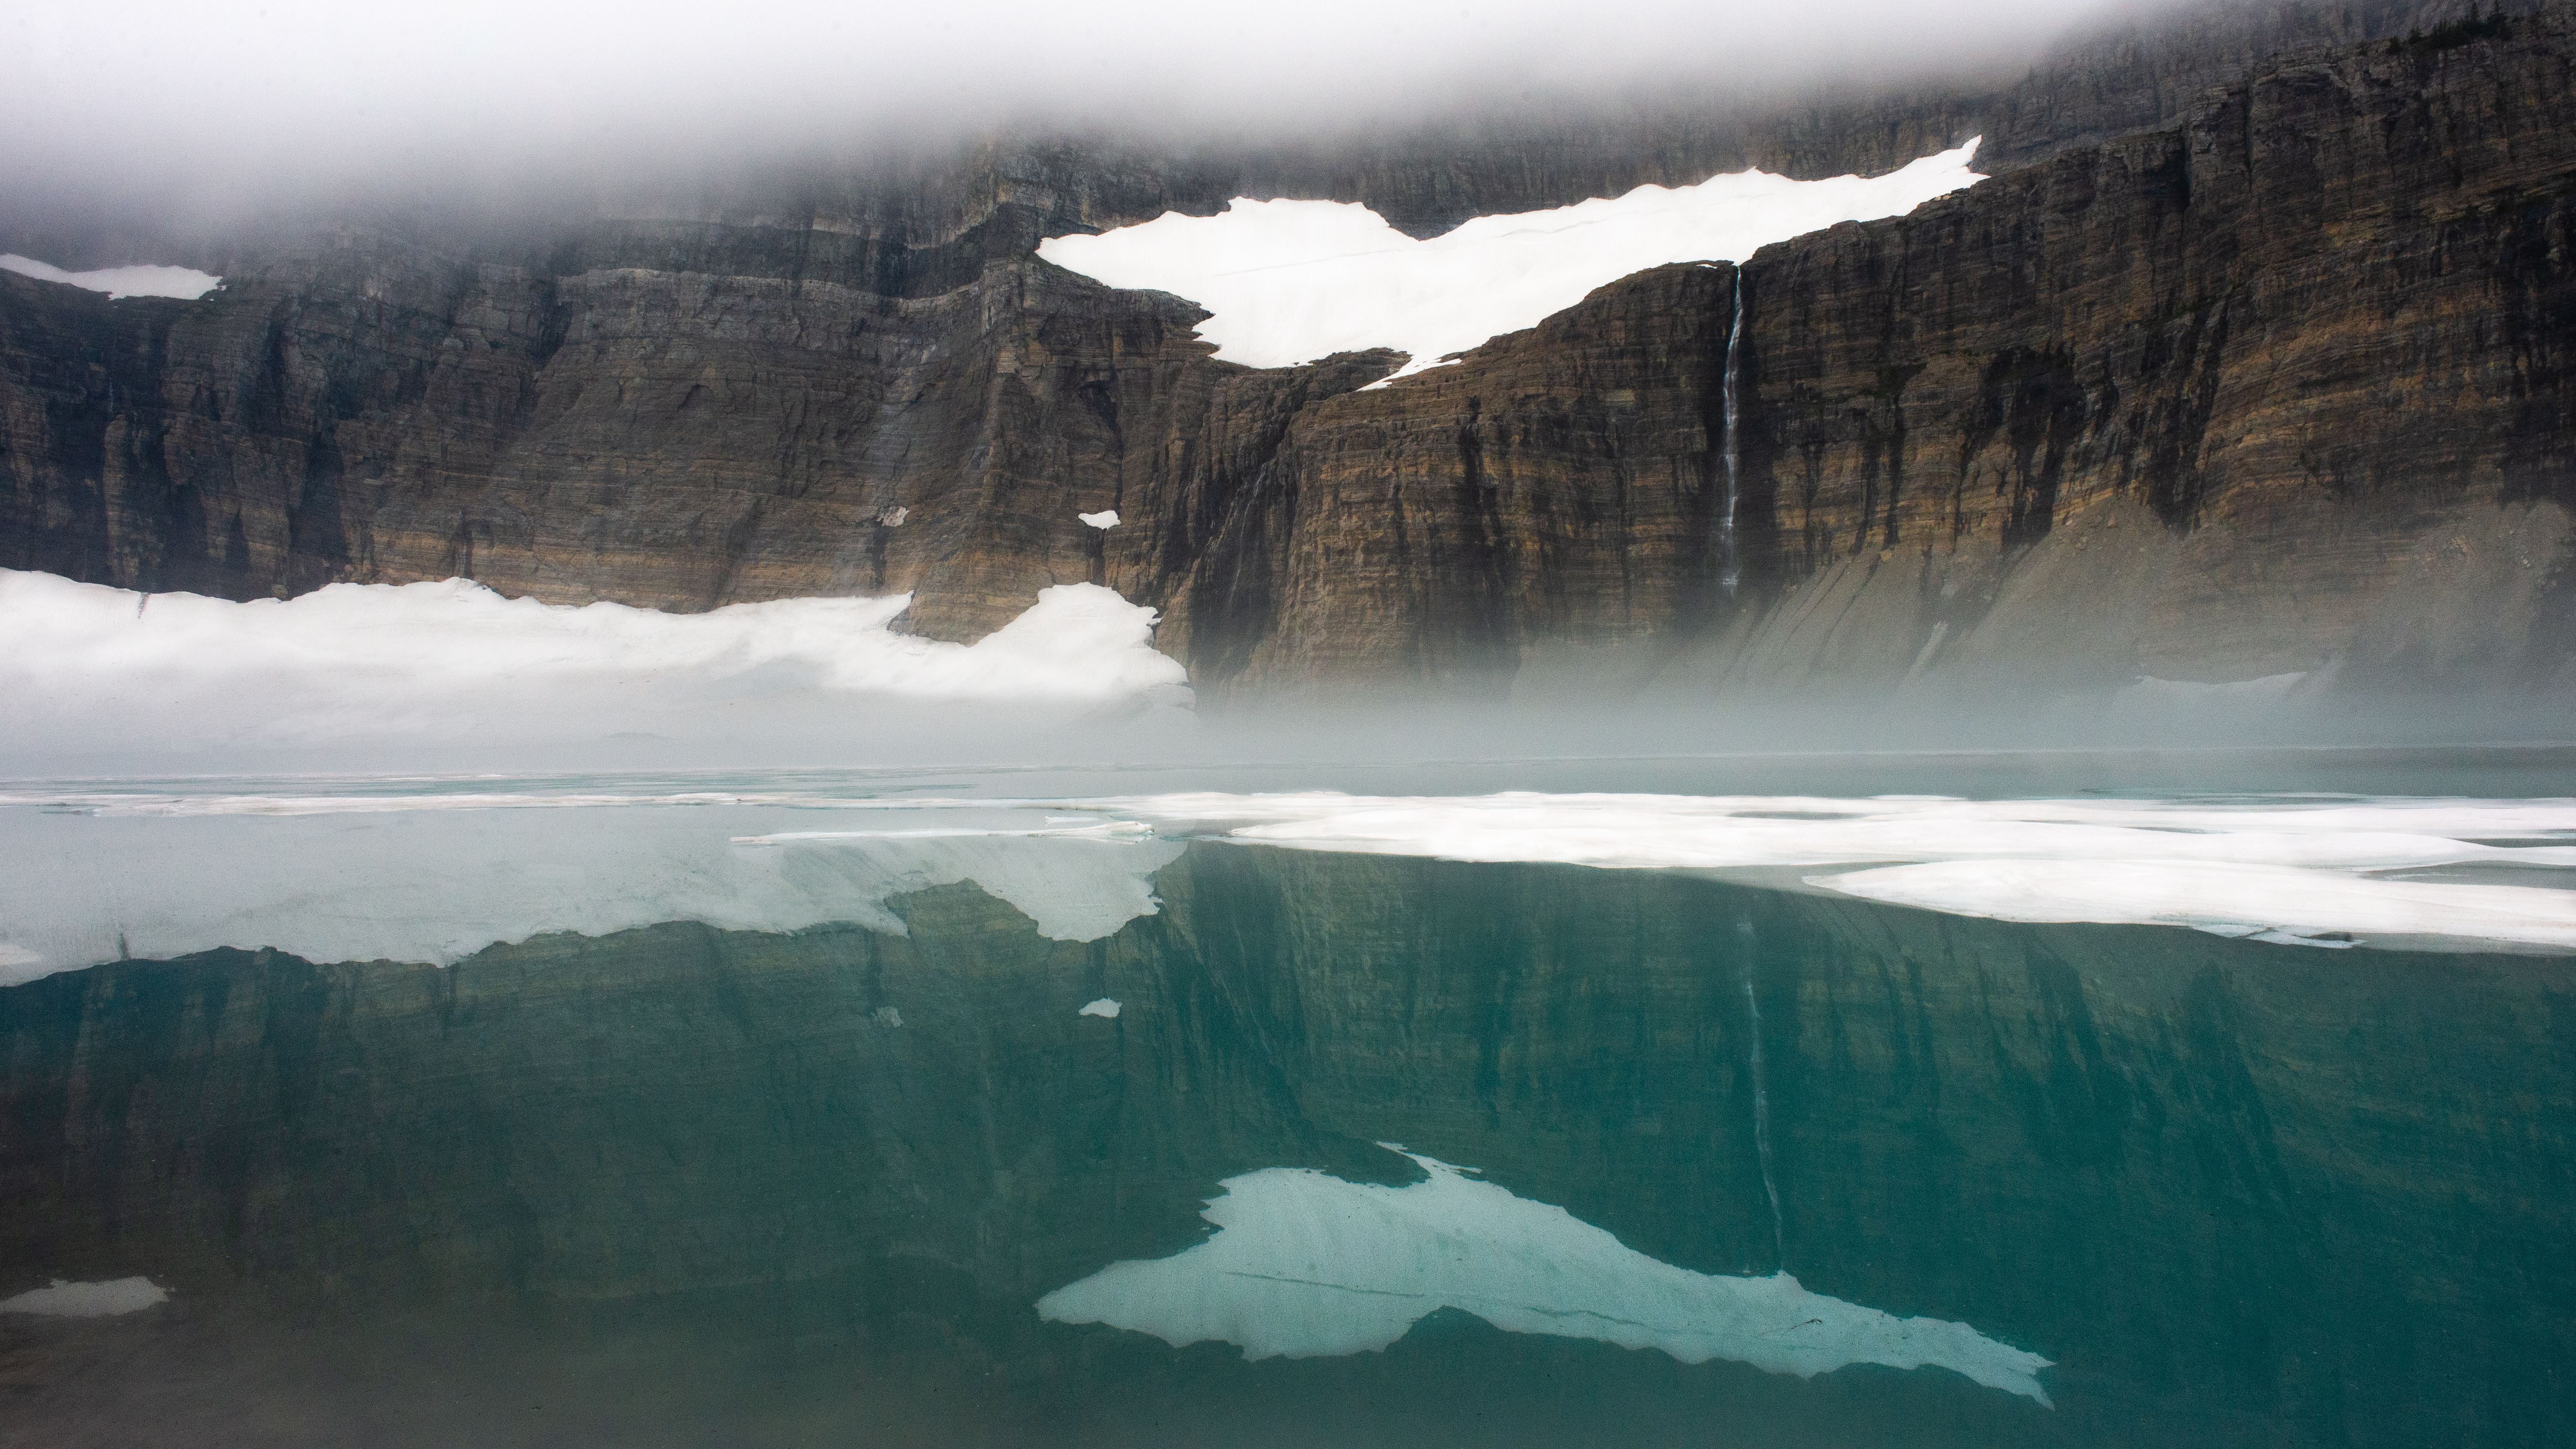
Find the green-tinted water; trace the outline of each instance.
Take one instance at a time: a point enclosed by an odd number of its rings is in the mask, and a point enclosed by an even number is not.
[[[0,1317],[0,1437],[12,1442],[1460,1444],[2547,1444],[2576,1434],[2576,988],[2565,957],[2312,950],[2157,927],[2021,926],[1649,873],[1342,856],[1199,843],[1153,877],[1163,906],[1095,942],[1045,940],[1021,912],[965,882],[895,896],[905,935],[841,926],[771,934],[686,924],[492,947],[450,968],[224,951],[66,973],[0,992],[0,1262],[19,1286],[146,1274],[175,1296],[147,1313],[88,1321]],[[1168,1258],[1209,1236],[1199,1211],[1227,1179],[1283,1166],[1397,1186],[1423,1176],[1381,1140],[1472,1168],[1524,1203],[1556,1206],[1649,1259],[1713,1278],[1788,1272],[1843,1304],[1962,1323],[1998,1346],[2040,1353],[2049,1406],[1944,1370],[1859,1363],[1808,1379],[1569,1334],[1504,1333],[1459,1307],[1433,1307],[1385,1351],[1246,1363],[1235,1347],[1041,1319],[1035,1302],[1118,1261]]]

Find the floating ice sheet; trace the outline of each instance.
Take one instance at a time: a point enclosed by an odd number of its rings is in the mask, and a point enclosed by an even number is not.
[[[1117,1000],[1109,998],[1100,998],[1090,1002],[1079,1008],[1077,1014],[1082,1016],[1115,1019],[1121,1015],[1122,1004]]]
[[[87,1318],[118,1316],[150,1308],[167,1300],[169,1293],[145,1277],[138,1276],[99,1282],[69,1282],[56,1278],[46,1287],[25,1291],[0,1300],[0,1312],[52,1317]]]
[[[1528,328],[1621,277],[1667,263],[1745,259],[1761,246],[1843,222],[1893,216],[1983,179],[1969,169],[1977,142],[1882,175],[1801,182],[1751,169],[1682,188],[1654,186],[1549,211],[1478,217],[1430,241],[1408,237],[1363,205],[1321,201],[1235,199],[1224,214],[1198,218],[1175,213],[1101,234],[1057,237],[1041,243],[1040,257],[1113,286],[1172,292],[1213,312],[1198,329],[1223,359],[1259,367],[1287,366],[1341,352],[1386,347],[1411,355],[1399,376],[1422,370],[1506,332]]]
[[[153,297],[197,300],[221,284],[222,277],[191,269],[164,265],[136,265],[79,272],[72,272],[10,252],[0,255],[0,269],[38,280],[60,283],[108,294],[111,300],[129,297]]]
[[[2226,935],[2315,941],[2337,935],[2404,940],[2407,944],[2575,949],[2576,800],[2349,799],[2035,800],[1506,794],[1461,798],[1358,797],[1320,792],[1272,795],[1187,794],[1100,800],[1095,806],[1173,829],[1277,846],[1487,862],[1559,862],[1611,867],[1756,871],[1790,867],[1876,867],[1804,878],[1818,888],[1939,911],[2016,920],[2185,925]],[[2472,884],[2395,879],[2390,873],[2464,864],[2529,874],[2535,885]]]
[[[1152,1335],[1176,1346],[1212,1340],[1238,1344],[1247,1359],[1341,1355],[1383,1349],[1436,1309],[1457,1308],[1509,1332],[1583,1338],[1664,1352],[1687,1364],[1723,1359],[1807,1378],[1856,1363],[1949,1369],[1988,1387],[2050,1403],[2035,1374],[2052,1361],[1987,1337],[1965,1323],[1892,1314],[1807,1291],[1788,1273],[1750,1279],[1704,1274],[1651,1259],[1556,1206],[1530,1201],[1427,1156],[1406,1152],[1429,1176],[1403,1188],[1350,1182],[1308,1169],[1270,1169],[1228,1179],[1202,1215],[1219,1229],[1207,1240],[1168,1259],[1119,1262],[1038,1300],[1038,1312],[1049,1321],[1106,1324]]]
[[[34,573],[0,570],[0,759],[121,749],[162,755],[353,748],[476,749],[642,737],[683,740],[789,738],[858,747],[901,734],[906,713],[939,708],[969,723],[1027,716],[1035,726],[1127,711],[1185,712],[1186,670],[1151,647],[1154,612],[1093,584],[1048,587],[1022,616],[970,647],[893,632],[910,597],[796,599],[679,615],[604,603],[572,608],[507,598],[463,579],[398,586],[334,585],[296,599],[240,603],[185,594],[145,595]]]

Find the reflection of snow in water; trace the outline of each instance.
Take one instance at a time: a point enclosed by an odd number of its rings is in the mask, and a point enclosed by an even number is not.
[[[787,931],[840,922],[903,935],[889,898],[967,880],[1026,914],[1050,940],[1096,940],[1159,908],[1150,877],[1185,848],[1135,827],[1096,823],[878,832],[782,832],[733,838],[744,823],[768,830],[797,817],[766,809],[462,809],[278,815],[246,806],[241,814],[138,818],[107,805],[98,816],[0,808],[0,935],[0,985],[127,956],[159,958],[219,947],[272,947],[316,961],[456,961],[494,943],[565,930],[593,936],[684,919],[731,930]]]
[[[1722,1358],[1804,1378],[1857,1363],[1950,1369],[1982,1384],[2049,1404],[2035,1373],[2052,1361],[1988,1338],[1964,1323],[1890,1314],[1810,1292],[1785,1272],[1762,1278],[1714,1277],[1651,1259],[1558,1207],[1523,1199],[1425,1155],[1406,1153],[1429,1177],[1404,1188],[1352,1183],[1307,1169],[1268,1169],[1229,1179],[1203,1213],[1220,1231],[1169,1259],[1117,1262],[1038,1301],[1039,1314],[1050,1321],[1105,1324],[1154,1335],[1176,1346],[1205,1341],[1234,1342],[1248,1358],[1329,1356],[1384,1349],[1438,1308],[1460,1309],[1506,1331],[1592,1339],[1632,1348],[1656,1348],[1687,1364]]]

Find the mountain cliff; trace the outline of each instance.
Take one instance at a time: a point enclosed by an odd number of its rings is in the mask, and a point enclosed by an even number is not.
[[[1167,612],[1162,643],[1218,693],[1403,684],[1494,689],[1560,672],[1689,695],[2036,676],[2077,686],[2297,673],[2477,686],[2571,683],[2569,327],[2570,10],[2395,34],[2437,6],[2255,11],[2095,39],[2017,81],[1816,106],[1457,143],[1419,136],[1345,154],[1153,155],[1096,144],[1013,142],[899,186],[781,193],[684,218],[317,228],[175,255],[228,277],[205,301],[122,300],[0,275],[0,563],[128,586],[247,596],[464,573],[513,594],[690,609],[797,594],[912,592],[921,633],[977,638],[1053,583],[1096,579]],[[1214,362],[1182,300],[1105,288],[1031,256],[1037,238],[1265,193],[1365,198],[1410,230],[1758,161],[1805,175],[1888,166],[1986,127],[1991,181],[1900,220],[1817,233],[1728,266],[1652,270],[1449,366],[1370,392],[1391,354],[1262,371]],[[2389,38],[2251,62],[2279,46],[2357,33]],[[1126,522],[1104,535],[1074,517],[1114,507]]]

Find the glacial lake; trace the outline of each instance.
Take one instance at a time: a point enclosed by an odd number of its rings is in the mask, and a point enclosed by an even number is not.
[[[0,795],[0,1444],[1984,1445],[2566,1444],[2576,1426],[2576,750],[2496,749],[1754,758],[556,777],[16,781]]]

